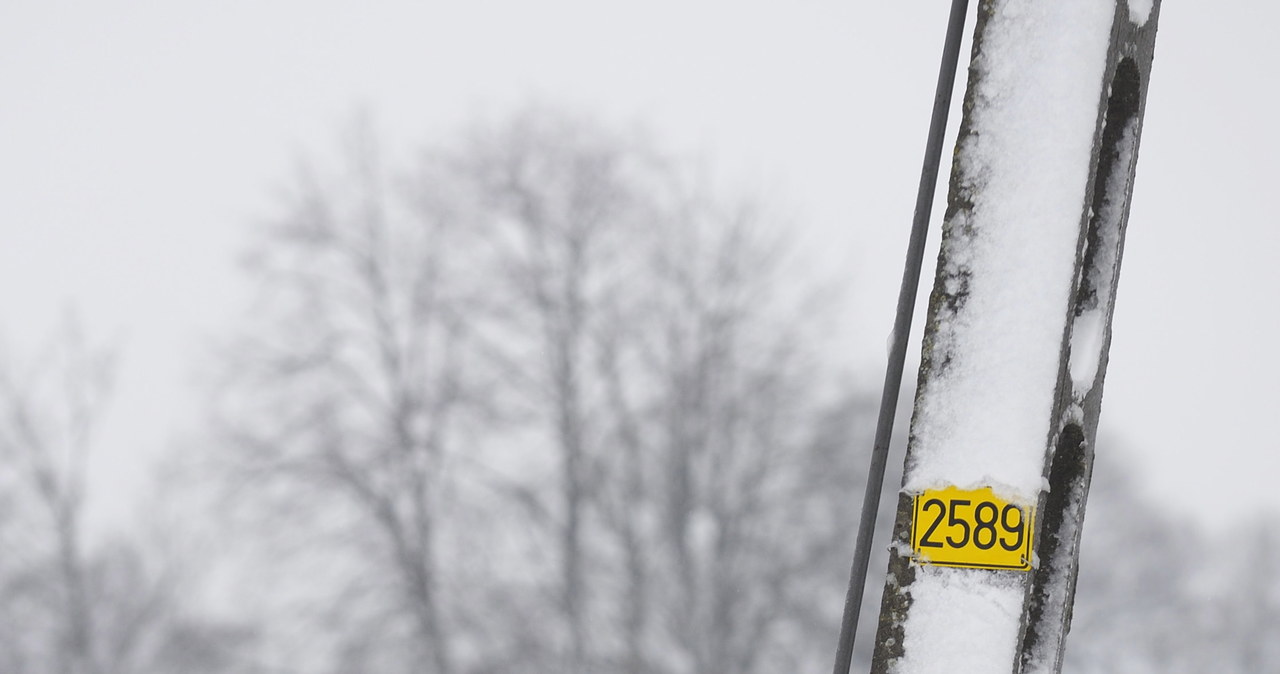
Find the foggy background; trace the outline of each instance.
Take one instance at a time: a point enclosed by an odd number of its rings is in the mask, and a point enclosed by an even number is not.
[[[490,2],[473,3],[5,3],[0,19],[0,672],[821,672],[830,667],[948,3]],[[1279,668],[1280,604],[1275,432],[1277,229],[1269,198],[1279,140],[1271,116],[1278,68],[1268,40],[1280,10],[1262,2],[1170,3],[1163,7],[1131,213],[1068,666],[1074,671],[1269,671]],[[871,581],[864,617],[874,619],[880,584]]]

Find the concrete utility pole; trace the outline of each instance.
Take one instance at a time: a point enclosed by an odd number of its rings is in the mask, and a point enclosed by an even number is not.
[[[938,269],[930,302],[917,395],[872,668],[874,673],[994,672],[1059,672],[1071,617],[1080,541],[1111,334],[1111,323],[1161,0],[984,0],[979,6],[963,120],[956,149]]]

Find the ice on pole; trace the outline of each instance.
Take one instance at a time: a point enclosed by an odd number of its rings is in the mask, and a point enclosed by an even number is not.
[[[1076,552],[1088,486],[1115,295],[1159,7],[1159,0],[1076,0],[1072,2],[998,0],[980,3],[962,125],[954,160],[947,216],[925,337],[920,377],[872,672],[900,673],[1058,671],[1074,587]]]

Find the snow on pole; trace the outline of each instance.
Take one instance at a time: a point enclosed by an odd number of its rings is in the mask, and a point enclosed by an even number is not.
[[[919,383],[872,668],[876,673],[991,672],[1058,672],[1071,614],[1081,529],[1091,470],[1117,283],[1159,11],[1159,0],[985,0],[979,7],[963,120],[957,143],[941,251],[926,326]]]

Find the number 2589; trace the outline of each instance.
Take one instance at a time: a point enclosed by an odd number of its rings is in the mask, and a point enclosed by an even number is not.
[[[916,496],[912,532],[912,541],[916,559],[922,563],[962,567],[1026,570],[1030,568],[1033,509],[1005,501],[988,488],[968,490],[950,487],[939,490],[930,490]]]
[[[991,501],[980,501],[975,505],[964,499],[953,499],[948,504],[935,497],[924,502],[921,509],[925,512],[936,511],[936,517],[924,532],[918,544],[922,547],[943,547],[943,543],[932,538],[945,517],[953,533],[958,526],[961,532],[958,540],[949,533],[945,537],[946,544],[953,548],[962,548],[971,544],[982,550],[988,550],[998,543],[1005,550],[1014,552],[1022,548],[1025,536],[1025,526],[1020,507],[1008,503],[1001,508]],[[1009,534],[1013,536],[1012,540],[1002,534]]]

